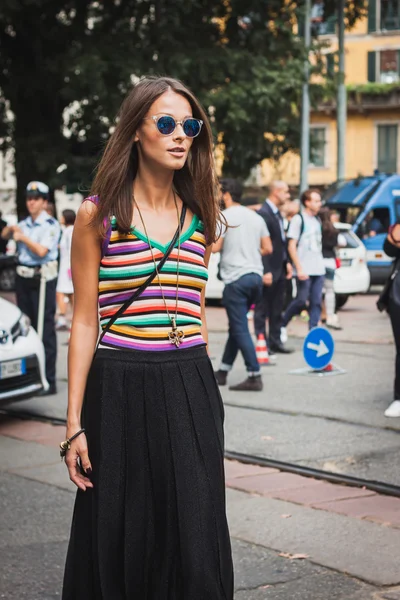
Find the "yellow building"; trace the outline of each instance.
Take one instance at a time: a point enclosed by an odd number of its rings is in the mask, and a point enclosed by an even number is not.
[[[357,23],[354,28],[345,34],[345,61],[346,83],[348,87],[348,112],[345,159],[346,165],[346,178],[372,174],[375,169],[386,172],[400,172],[400,0],[369,0],[368,16]],[[319,106],[311,115],[311,136],[314,148],[310,152],[309,185],[324,186],[336,180],[337,163],[336,114],[336,101],[329,101]],[[299,184],[300,160],[298,155],[287,153],[278,164],[264,160],[259,169],[258,183],[263,185],[275,178],[281,178],[295,186]],[[338,45],[335,23],[319,23],[319,38],[327,43],[324,52],[328,73],[333,73]]]

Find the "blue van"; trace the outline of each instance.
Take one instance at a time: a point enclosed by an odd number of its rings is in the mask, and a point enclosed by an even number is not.
[[[323,201],[328,205],[330,209],[339,213],[341,222],[351,224],[354,232],[363,242],[367,251],[367,262],[371,277],[371,284],[380,284],[384,283],[390,272],[392,260],[383,251],[383,244],[390,226],[400,219],[400,175],[393,175],[377,173],[372,176],[362,177],[334,184],[328,188],[323,197]]]

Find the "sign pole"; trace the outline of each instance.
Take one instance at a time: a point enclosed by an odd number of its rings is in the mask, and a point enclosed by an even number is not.
[[[301,133],[301,154],[300,195],[308,186],[308,171],[310,148],[310,109],[309,86],[309,74],[310,70],[309,61],[309,54],[311,42],[311,0],[306,0],[305,4],[304,27],[304,42],[306,50],[306,58],[304,64],[304,78],[302,90]]]
[[[339,58],[338,79],[337,102],[337,180],[342,182],[345,178],[345,155],[346,133],[347,109],[347,98],[345,82],[345,49],[344,45],[345,33],[344,12],[345,0],[338,0],[338,38]]]

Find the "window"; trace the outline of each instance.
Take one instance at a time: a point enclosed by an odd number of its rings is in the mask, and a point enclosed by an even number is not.
[[[395,211],[396,221],[400,223],[400,201],[398,200],[396,200],[395,205]]]
[[[360,244],[360,243],[352,231],[345,230],[341,230],[339,227],[339,231],[341,235],[345,238],[346,242],[346,248],[358,248]]]
[[[387,125],[378,125],[378,144],[377,167],[379,171],[386,173],[395,173],[397,170],[397,163],[398,159],[397,155],[398,139],[398,124],[389,124]]]
[[[388,231],[390,223],[390,214],[388,208],[376,208],[368,213],[364,220],[359,226],[357,231],[357,235],[362,238],[367,238],[382,234],[386,235]]]
[[[315,167],[325,167],[326,165],[325,155],[326,155],[326,127],[312,127],[310,131],[310,166]]]
[[[387,50],[383,50],[376,52],[372,51],[368,52],[368,82],[394,83],[400,81],[400,49],[389,49]]]
[[[369,0],[368,9],[368,32],[400,30],[400,0]]]
[[[380,0],[380,22],[380,29],[389,31],[394,30],[400,29],[400,0]]]
[[[394,83],[400,80],[399,72],[399,50],[384,50],[379,53],[380,65],[380,83]]]

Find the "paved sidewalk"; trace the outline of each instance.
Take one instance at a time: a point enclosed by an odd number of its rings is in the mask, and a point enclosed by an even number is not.
[[[232,537],[235,565],[235,600],[400,600],[400,571],[398,567],[398,554],[400,546],[400,499],[385,497],[369,491],[329,484],[267,468],[226,461],[228,515]],[[68,479],[58,455],[58,444],[64,435],[64,427],[37,422],[20,420],[2,416],[0,420],[0,515],[0,558],[3,569],[0,579],[0,597],[12,600],[54,600],[60,597],[61,582],[75,489]]]

